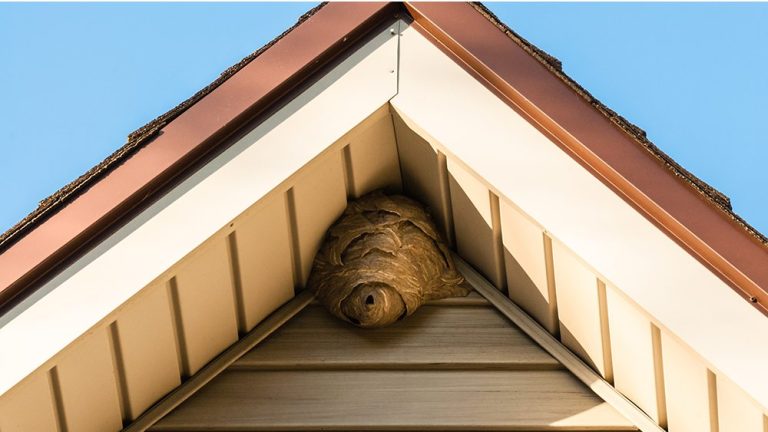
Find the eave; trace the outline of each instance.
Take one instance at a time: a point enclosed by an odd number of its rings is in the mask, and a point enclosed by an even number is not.
[[[515,35],[480,5],[463,4],[414,3],[404,3],[416,26],[462,66],[545,133],[565,151],[725,281],[732,288],[761,311],[768,315],[768,252],[764,237],[731,211],[727,198],[671,161],[630,124],[595,100],[539,51]],[[118,221],[135,211],[207,155],[221,150],[221,143],[245,122],[252,121],[357,40],[367,29],[386,18],[405,13],[397,3],[358,3],[344,7],[333,3],[309,12],[296,26],[228,71],[222,77],[185,102],[132,134],[127,145],[89,173],[43,203],[41,208],[2,236],[0,263],[0,306],[35,286],[98,239]]]
[[[765,238],[731,211],[727,198],[690,174],[661,152],[641,134],[631,130],[632,125],[610,112],[566,75],[539,56],[532,55],[530,46],[505,34],[511,31],[493,18],[485,8],[465,3],[441,4],[415,2],[406,4],[416,26],[462,66],[529,120],[587,169],[716,273],[743,297],[768,315],[768,250]],[[489,18],[502,30],[484,25]]]
[[[329,4],[313,11],[288,32],[255,53],[254,57],[223,79],[216,82],[173,110],[132,134],[128,143],[94,170],[44,203],[43,207],[4,235],[0,247],[0,310],[7,309],[8,303],[22,293],[27,294],[115,229],[117,225],[134,215],[175,184],[187,173],[198,167],[213,155],[223,150],[222,145],[245,124],[256,122],[266,117],[275,104],[306,83],[307,79],[346,51],[373,28],[398,13],[398,5],[386,3],[351,3],[346,5]]]

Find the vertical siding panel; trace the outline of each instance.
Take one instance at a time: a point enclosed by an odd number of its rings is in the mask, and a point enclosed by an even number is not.
[[[177,271],[176,279],[182,331],[185,340],[181,345],[186,351],[181,357],[188,359],[188,370],[181,371],[186,375],[192,375],[219,353],[238,339],[235,302],[226,242],[223,237],[202,246],[186,259]]]
[[[328,228],[342,213],[346,206],[346,189],[343,163],[340,152],[335,152],[315,161],[309,166],[304,168],[305,172],[297,181],[293,188],[293,195],[295,208],[300,262],[300,277],[299,286],[304,287],[311,269],[314,257],[322,242]]]
[[[500,289],[506,284],[499,278],[500,272],[497,266],[495,253],[491,207],[489,191],[485,186],[470,173],[462,167],[449,159],[447,164],[449,175],[449,183],[457,252],[471,264],[495,286]]]
[[[103,328],[88,335],[68,348],[61,357],[56,368],[61,392],[61,405],[66,423],[67,430],[71,432],[100,432],[117,431],[122,429],[121,410],[118,395],[116,377],[114,373],[111,349],[106,330]]]
[[[662,352],[667,406],[668,426],[669,432],[715,432],[710,429],[708,380],[708,369],[698,356],[662,330]]]
[[[730,380],[722,375],[717,375],[717,394],[719,421],[719,432],[763,432],[763,411],[737,386]]]
[[[116,321],[118,340],[124,368],[129,421],[134,419],[168,392],[180,384],[180,373],[175,344],[172,318],[170,314],[171,308],[166,289],[162,286],[157,285],[146,288],[146,294],[120,312]]]
[[[402,186],[397,149],[391,117],[387,115],[377,120],[366,129],[354,136],[348,147],[354,185],[354,197],[358,197],[377,189],[384,189],[390,192],[401,192]]]
[[[281,194],[269,197],[257,211],[237,223],[235,234],[238,258],[241,289],[244,306],[246,331],[249,331],[269,314],[294,296],[294,285],[292,271],[291,240],[289,230],[289,223],[285,209],[285,196]]]
[[[598,295],[598,283],[596,275],[589,269],[573,254],[558,242],[552,241],[553,251],[554,273],[556,287],[561,339],[563,343],[604,376],[607,369],[603,363],[604,358]]]
[[[441,181],[438,166],[438,158],[437,151],[426,141],[407,126],[400,117],[393,113],[394,123],[398,153],[400,158],[403,188],[404,193],[427,206],[437,226],[449,241],[448,233],[452,227],[446,226],[446,213],[451,210],[443,208],[443,200],[441,194]]]
[[[0,397],[0,429],[4,432],[53,431],[58,430],[53,397],[47,375],[44,371],[38,371],[29,376],[6,393]]]
[[[551,333],[556,334],[558,325],[557,318],[553,314],[547,279],[543,230],[525,217],[508,203],[501,199],[500,206],[502,239],[503,243],[507,282],[509,297],[535,319]]]
[[[608,285],[606,289],[614,376],[614,386],[629,398],[658,423],[661,419],[659,413],[656,390],[652,330],[652,324],[645,314],[616,291],[614,287]]]

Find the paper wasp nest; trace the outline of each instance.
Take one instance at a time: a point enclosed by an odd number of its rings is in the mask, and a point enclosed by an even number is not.
[[[329,230],[323,243],[315,258],[307,287],[314,292],[321,303],[327,307],[333,315],[361,327],[378,327],[385,326],[408,316],[428,300],[468,295],[469,289],[460,285],[463,279],[456,269],[448,248],[442,241],[435,226],[424,208],[415,201],[400,195],[387,196],[380,192],[375,192],[350,203],[342,215]]]

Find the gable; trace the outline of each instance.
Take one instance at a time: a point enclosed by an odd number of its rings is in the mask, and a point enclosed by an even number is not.
[[[650,212],[567,143],[580,141],[535,105],[525,105],[523,93],[516,99],[441,44],[426,29],[422,5],[410,6],[417,22],[372,20],[383,10],[380,5],[367,10],[340,33],[369,24],[370,35],[295,89],[266,115],[247,122],[250,115],[229,112],[228,130],[242,129],[219,144],[226,149],[204,163],[151,204],[1,318],[0,345],[15,347],[14,356],[0,356],[0,412],[17,412],[19,419],[69,425],[70,430],[119,429],[177,385],[191,378],[303,286],[315,248],[348,199],[380,187],[402,190],[430,206],[451,245],[491,282],[642,409],[655,422],[674,430],[756,430],[765,420],[766,347],[743,334],[745,325],[758,333],[766,328],[765,317],[728,287],[729,278]],[[176,117],[174,131],[192,133],[195,126]],[[169,129],[152,140],[174,147]],[[338,6],[336,18],[361,11]],[[159,378],[147,381],[139,371],[150,368]],[[202,105],[194,104],[190,115],[206,115]]]
[[[177,364],[164,369],[172,377],[155,381],[146,389],[140,372],[134,373],[135,383],[107,372],[92,381],[98,390],[73,408],[66,417],[70,430],[110,430],[140,414],[154,399],[141,394],[161,395],[197,370],[257,322],[304,284],[314,252],[327,227],[346,206],[347,180],[343,158],[363,158],[358,171],[349,173],[360,187],[380,187],[400,178],[385,173],[397,167],[379,156],[373,159],[365,145],[395,144],[377,131],[382,118],[391,123],[387,110],[379,110],[395,94],[396,38],[387,27],[374,33],[362,46],[266,120],[247,132],[227,149],[39,290],[5,317],[7,321],[0,331],[0,346],[15,346],[14,356],[0,356],[0,392],[6,393],[21,381],[55,382],[57,375],[65,374],[74,377],[53,392],[46,386],[36,387],[29,400],[79,400],[78,386],[94,366],[64,360],[95,356],[102,370],[110,372],[116,345],[121,352],[138,353],[137,363],[123,366],[139,371],[160,353]],[[275,268],[285,271],[271,289],[258,284],[265,274],[248,273],[250,265],[266,255]],[[241,224],[244,229],[236,244],[243,250],[238,283],[252,294],[236,295],[232,264],[233,241]],[[266,234],[280,240],[278,226],[290,240],[279,256],[270,243],[262,242],[260,226],[268,227]],[[128,328],[136,331],[135,346],[119,346],[119,329],[124,316]],[[129,410],[115,401],[130,401],[132,392],[144,402]],[[247,301],[256,308],[239,319],[235,314]],[[127,316],[141,316],[153,310],[152,321],[131,320]],[[371,128],[373,135],[352,146],[359,134]],[[89,404],[105,404],[95,417]],[[31,419],[56,418],[54,414],[45,417],[27,411]],[[159,334],[169,335],[169,339],[151,337]]]

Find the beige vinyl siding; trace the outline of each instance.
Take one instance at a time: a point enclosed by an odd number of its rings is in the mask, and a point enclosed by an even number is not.
[[[553,334],[557,334],[559,330],[559,324],[557,318],[557,303],[554,294],[554,281],[548,273],[548,265],[551,266],[551,248],[547,248],[549,240],[545,235],[542,228],[526,217],[506,201],[502,200],[500,204],[501,227],[508,291],[509,297]]]
[[[428,209],[445,238],[449,243],[453,244],[453,226],[450,205],[448,199],[447,180],[444,176],[446,167],[441,167],[441,161],[436,150],[423,138],[406,125],[395,112],[393,118],[403,183],[403,192],[424,204]]]
[[[556,361],[486,302],[437,302],[423,307],[410,317],[389,327],[377,329],[360,329],[338,320],[317,304],[309,306],[261,344],[244,355],[221,374],[150,429],[159,431],[224,430],[360,430],[381,429],[412,430],[458,428],[540,431],[547,430],[574,431],[637,430],[629,422],[577,380]]]
[[[235,229],[229,236],[232,257],[236,264],[236,293],[241,297],[239,330],[244,333],[251,330],[269,314],[293,296],[295,282],[293,278],[290,223],[285,195],[273,195],[266,199],[263,206],[237,222]]]
[[[156,401],[179,384],[181,375],[175,330],[171,313],[172,308],[166,287],[160,283],[147,287],[147,292],[142,300],[129,305],[121,311],[120,315],[110,328],[113,332],[116,347],[120,347],[114,354],[119,357],[118,368],[122,368],[122,376],[125,395],[124,405],[126,408],[125,419],[132,420]]]
[[[609,319],[614,377],[614,383],[616,388],[632,400],[652,418],[664,426],[666,425],[666,408],[663,396],[664,389],[662,385],[657,387],[657,374],[663,373],[656,368],[656,356],[660,356],[660,347],[654,347],[653,325],[648,316],[639,309],[614,288],[609,286],[607,290],[608,315]]]
[[[398,153],[393,125],[393,120],[388,113],[375,119],[369,127],[365,128],[348,144],[345,161],[347,178],[350,179],[348,187],[350,197],[359,197],[374,190],[383,189],[389,192],[401,192],[402,186]]]
[[[450,195],[456,242],[456,250],[500,290],[505,287],[503,263],[497,261],[496,251],[494,247],[493,217],[491,209],[490,193],[487,187],[464,168],[449,159],[447,165],[449,175]]]
[[[7,393],[0,397],[0,429],[4,432],[49,431],[56,431],[58,427],[55,402],[52,393],[52,388],[49,374],[34,374],[23,381]]]
[[[740,432],[744,431],[755,432],[768,432],[768,422],[763,412],[758,405],[731,381],[726,377],[718,375],[716,381],[719,432]]]
[[[52,375],[56,392],[60,398],[58,407],[64,415],[60,421],[68,431],[98,432],[117,431],[122,428],[121,396],[119,392],[117,377],[114,370],[114,361],[108,333],[105,328],[87,335],[60,358]]]
[[[558,314],[560,325],[560,336],[563,343],[599,372],[605,376],[606,367],[604,360],[600,319],[597,276],[572,253],[559,242],[553,242],[553,254],[555,285],[557,290]]]
[[[347,202],[347,194],[341,153],[335,152],[325,156],[307,168],[306,173],[298,180],[289,193],[291,204],[295,213],[295,233],[297,240],[299,261],[296,263],[299,269],[297,286],[304,287],[309,275],[314,257],[322,242],[328,228],[343,212]]]
[[[449,369],[462,368],[535,370],[563,369],[561,365],[536,345],[523,333],[514,329],[504,317],[496,313],[489,313],[487,301],[475,306],[448,307],[451,302],[442,302],[432,306],[425,306],[408,319],[395,326],[364,332],[331,317],[325,309],[315,304],[302,312],[300,319],[289,321],[279,332],[281,336],[271,338],[260,347],[246,354],[233,364],[233,369],[266,369],[281,368],[314,369],[377,368],[412,369]]]
[[[708,369],[702,360],[689,349],[673,337],[662,333],[662,343],[668,422],[668,428],[670,432],[718,432],[715,426],[716,422],[711,416],[710,395],[708,379]]]
[[[203,247],[178,267],[178,272],[169,282],[175,309],[182,362],[182,375],[191,376],[216,355],[238,339],[234,290],[231,267],[227,246],[224,238],[219,238]]]

